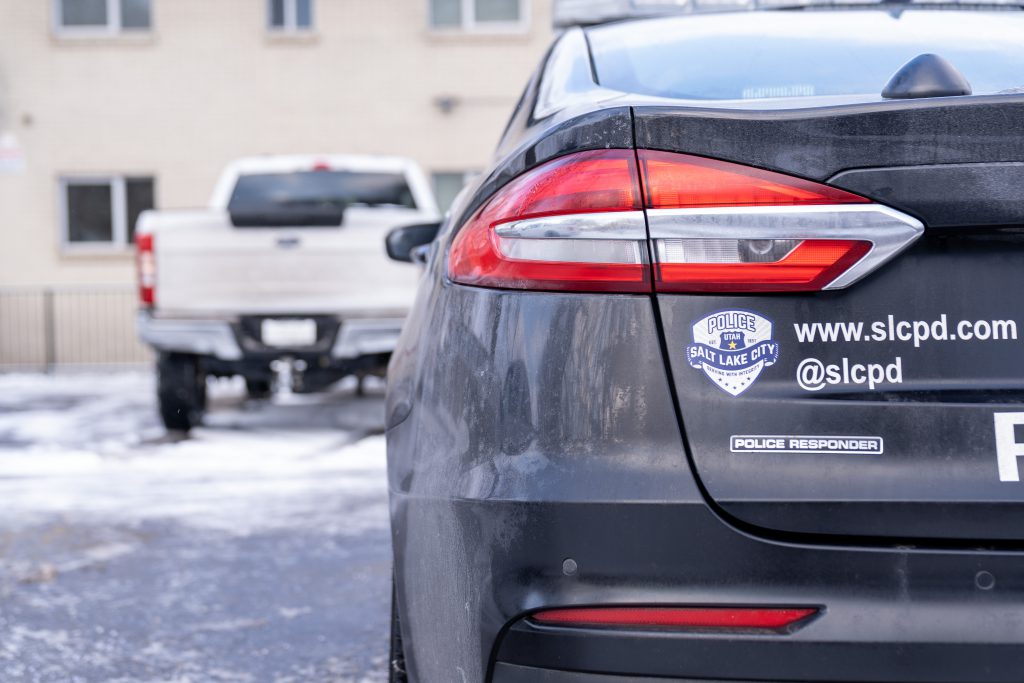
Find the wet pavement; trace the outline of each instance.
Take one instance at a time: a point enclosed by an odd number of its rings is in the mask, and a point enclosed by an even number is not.
[[[185,439],[165,434],[156,419],[149,374],[122,373],[78,376],[0,375],[0,681],[220,682],[385,681],[390,564],[384,460],[382,388],[360,398],[347,386],[324,395],[276,397],[268,402],[247,401],[239,383],[222,382],[212,387],[213,407],[204,426]]]

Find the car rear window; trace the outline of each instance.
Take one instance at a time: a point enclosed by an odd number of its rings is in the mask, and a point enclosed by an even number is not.
[[[923,53],[936,53],[953,63],[972,85],[974,95],[1019,90],[1024,82],[1024,11],[972,11],[906,10],[895,8],[888,10],[845,11],[825,10],[756,12],[677,17],[625,22],[588,29],[598,83],[606,88],[638,94],[694,100],[745,100],[771,98],[879,94],[890,78],[903,64]]]
[[[314,171],[240,175],[229,202],[228,210],[233,213],[254,213],[264,210],[299,209],[332,206],[343,208],[354,206],[388,206],[416,208],[412,193],[403,174],[397,173],[338,171]]]

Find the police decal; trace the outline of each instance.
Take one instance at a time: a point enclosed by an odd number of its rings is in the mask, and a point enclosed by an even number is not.
[[[687,360],[692,367],[704,371],[708,378],[724,391],[733,396],[741,394],[755,382],[764,368],[776,364],[779,352],[779,344],[772,339],[773,323],[766,318],[751,311],[733,309],[713,313],[695,322],[692,329],[694,343],[686,348]]]

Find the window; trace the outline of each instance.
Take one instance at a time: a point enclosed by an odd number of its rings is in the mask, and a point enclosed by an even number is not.
[[[416,208],[414,198],[404,175],[400,173],[340,171],[305,171],[285,173],[246,174],[239,177],[228,204],[229,212],[247,213],[272,212],[288,209],[312,209],[332,205],[343,209],[350,206],[389,206]]]
[[[60,190],[62,221],[62,241],[65,246],[76,248],[81,246],[114,247],[127,247],[133,242],[136,221],[143,211],[154,208],[154,179],[150,177],[70,177],[60,179]]]
[[[438,207],[442,214],[448,211],[457,196],[466,185],[476,177],[477,172],[434,172],[432,176],[432,184]]]
[[[867,96],[875,99],[895,72],[913,57],[928,52],[938,53],[957,67],[973,87],[974,94],[994,94],[1024,85],[1024,15],[1019,12],[936,12],[911,9],[896,16],[878,10],[773,14],[735,13],[726,20],[710,15],[612,23],[587,30],[594,68],[602,87],[643,95],[696,100],[749,100],[819,96]]]
[[[82,33],[87,34],[147,31],[151,28],[151,8],[152,0],[55,0],[55,24],[58,31],[62,34]]]
[[[268,0],[268,28],[273,31],[296,32],[311,31],[313,27],[313,13],[312,0]]]
[[[509,31],[524,30],[526,23],[526,0],[430,0],[430,26],[435,29],[453,29],[487,31]]]

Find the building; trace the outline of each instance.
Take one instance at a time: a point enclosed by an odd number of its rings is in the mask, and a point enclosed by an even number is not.
[[[232,158],[250,154],[323,152],[396,154],[415,157],[432,175],[442,204],[450,200],[466,175],[484,167],[517,98],[550,41],[551,0],[0,0],[0,368],[60,363],[108,363],[145,358],[132,333],[134,263],[131,248],[132,219],[144,208],[185,208],[205,205],[221,167]]]

